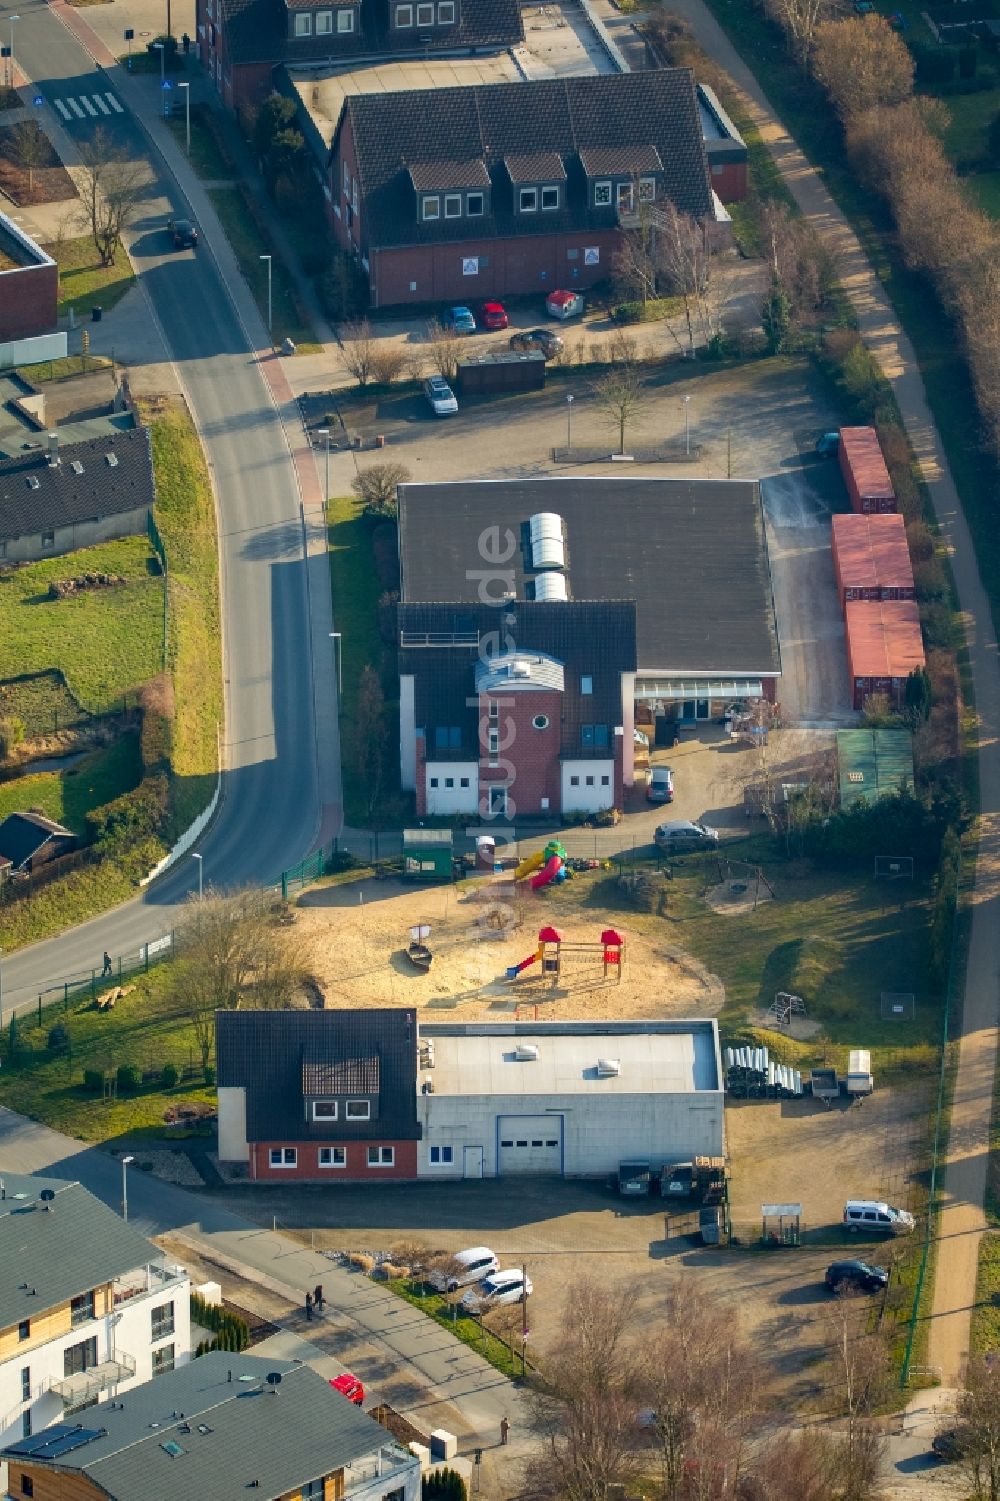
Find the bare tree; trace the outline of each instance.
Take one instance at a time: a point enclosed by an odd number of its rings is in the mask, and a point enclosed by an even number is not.
[[[362,388],[368,385],[372,379],[372,367],[376,352],[374,336],[369,321],[365,318],[345,323],[341,330],[341,358],[348,372]]]
[[[463,343],[462,338],[436,320],[428,323],[426,332],[431,351],[434,367],[444,380],[451,382],[456,378]]]
[[[14,127],[10,134],[10,140],[15,162],[27,173],[29,194],[33,194],[33,184],[34,171],[44,165],[50,160],[51,148],[47,138],[34,120],[25,120]]]
[[[612,367],[609,372],[595,381],[592,388],[597,404],[617,423],[621,455],[625,453],[625,437],[627,424],[640,412],[646,403],[646,397],[641,376],[635,365],[628,361]]]
[[[907,45],[883,17],[873,14],[823,22],[814,31],[813,69],[842,119],[846,120],[863,111],[897,105],[913,93],[914,58]]]
[[[740,1494],[740,1501],[838,1501],[839,1478],[841,1457],[838,1438],[817,1429],[804,1429],[792,1432],[782,1428],[769,1435],[754,1454],[751,1470],[745,1479]]]
[[[834,15],[838,7],[830,0],[766,0],[765,11],[782,29],[797,60],[804,68],[808,62],[816,29],[820,22]]]
[[[81,215],[90,233],[103,266],[111,266],[114,262],[124,229],[133,217],[143,188],[145,170],[141,161],[131,160],[125,150],[117,145],[106,131],[98,127],[91,138],[80,146],[81,170],[80,177]]]
[[[828,1344],[832,1386],[847,1424],[842,1437],[840,1486],[842,1501],[870,1501],[877,1495],[884,1456],[884,1441],[871,1419],[885,1401],[890,1387],[890,1363],[885,1339],[880,1332],[868,1330],[861,1300],[849,1293],[840,1293],[830,1318]]]
[[[373,351],[371,362],[371,371],[373,382],[379,385],[390,385],[400,377],[410,364],[411,356],[405,349],[391,344],[384,344]]]
[[[364,504],[365,512],[370,516],[391,519],[397,515],[397,488],[409,480],[411,476],[409,469],[403,463],[389,461],[369,466],[359,471],[351,483],[352,490]]]
[[[964,1390],[959,1401],[960,1428],[957,1435],[962,1469],[972,1487],[975,1501],[1000,1501],[1000,1369],[994,1359],[978,1357],[970,1361]]]

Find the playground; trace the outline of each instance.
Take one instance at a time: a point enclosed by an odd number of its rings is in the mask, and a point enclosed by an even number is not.
[[[456,1010],[466,1019],[506,1019],[544,1017],[580,1019],[653,1018],[716,1014],[724,1001],[719,979],[681,949],[630,927],[627,919],[587,906],[585,897],[561,901],[556,915],[509,873],[463,884],[419,889],[399,881],[367,881],[311,890],[297,907],[296,926],[315,943],[315,973],[329,1007],[413,1006],[430,1012]],[[427,967],[412,960],[413,929],[432,957]],[[546,862],[534,862],[528,875],[544,872]]]

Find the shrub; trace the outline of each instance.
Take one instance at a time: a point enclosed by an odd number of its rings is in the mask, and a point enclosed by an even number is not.
[[[17,747],[22,744],[25,738],[25,726],[22,720],[16,715],[10,715],[0,718],[0,760],[7,760]]]
[[[464,1480],[458,1473],[447,1466],[424,1476],[422,1480],[422,1501],[466,1501],[467,1492]]]
[[[68,1053],[70,1049],[70,1034],[65,1024],[58,1023],[49,1030],[47,1041],[48,1050],[53,1054],[59,1055]]]
[[[138,1092],[141,1080],[139,1072],[133,1065],[123,1064],[118,1067],[116,1075],[118,1094],[129,1095]]]
[[[175,1065],[168,1063],[163,1068],[161,1072],[160,1079],[161,1084],[164,1089],[172,1089],[177,1085],[179,1077],[178,1071]]]
[[[99,1094],[103,1092],[104,1084],[104,1075],[102,1071],[88,1068],[84,1070],[83,1079],[83,1087],[86,1092],[90,1093]]]
[[[919,84],[926,86],[945,84],[953,79],[956,71],[957,55],[954,49],[938,46],[925,46],[914,44],[912,50],[916,65],[916,79]]]
[[[157,834],[167,813],[169,796],[167,777],[160,772],[145,777],[137,788],[88,813],[86,819],[88,840],[106,851],[116,848],[133,847]]]
[[[371,1256],[363,1253],[352,1253],[349,1258],[349,1264],[357,1270],[367,1273],[371,1273],[375,1265],[374,1260]]]
[[[216,1079],[216,1071],[214,1066],[209,1064],[204,1067],[203,1072],[204,1082],[206,1086],[214,1086]]]
[[[617,305],[614,309],[613,314],[614,320],[620,324],[631,324],[643,321],[644,313],[642,301],[627,301]]]

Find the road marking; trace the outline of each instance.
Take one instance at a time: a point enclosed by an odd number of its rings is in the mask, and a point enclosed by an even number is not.
[[[101,113],[108,116],[111,112],[101,95],[91,96]]]
[[[67,102],[69,107],[77,118],[82,119],[87,118],[75,99],[71,98],[67,100]]]
[[[68,121],[72,118],[69,110],[63,100],[57,99],[55,102],[56,107],[61,114],[64,120]]]
[[[90,117],[97,117],[97,111],[86,96],[81,96],[81,103],[83,107],[87,112]]]
[[[124,109],[114,94],[109,92],[106,97],[113,110],[117,113],[124,113]]]

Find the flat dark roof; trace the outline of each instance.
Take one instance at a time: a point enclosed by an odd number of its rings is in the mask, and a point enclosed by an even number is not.
[[[477,601],[482,573],[509,571],[518,600],[534,595],[528,518],[541,511],[562,516],[569,598],[637,601],[637,657],[639,673],[779,673],[780,661],[760,490],[757,482],[742,480],[577,477],[405,485],[400,488],[399,522],[403,602]],[[512,549],[508,561],[492,565],[488,560]],[[500,583],[493,583],[491,598],[499,603]]]

